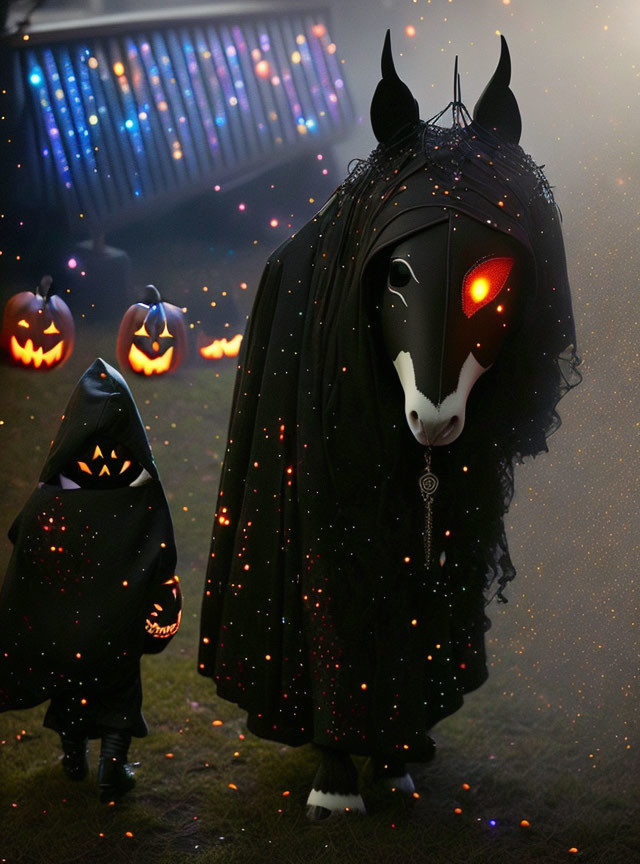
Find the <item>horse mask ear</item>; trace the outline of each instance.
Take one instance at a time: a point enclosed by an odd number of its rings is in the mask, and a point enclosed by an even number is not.
[[[474,121],[485,128],[495,131],[497,135],[510,143],[517,144],[520,138],[522,125],[520,113],[515,96],[509,88],[511,73],[511,64],[509,51],[505,38],[501,36],[501,53],[498,65],[493,75],[479,99],[474,109],[473,116]]]
[[[391,52],[390,31],[387,29],[381,60],[381,66],[382,78],[378,84],[372,99],[370,113],[372,128],[376,139],[381,143],[387,143],[406,127],[413,126],[419,122],[419,111],[418,104],[409,89],[399,77],[396,72]]]

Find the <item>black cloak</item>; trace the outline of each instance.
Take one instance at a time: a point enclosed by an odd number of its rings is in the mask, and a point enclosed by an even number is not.
[[[484,607],[493,582],[498,594],[513,574],[502,522],[513,493],[513,462],[546,449],[546,436],[559,424],[554,405],[576,380],[575,336],[558,209],[542,172],[514,141],[470,119],[461,103],[453,103],[453,128],[410,118],[415,104],[407,99],[408,121],[355,169],[315,218],[276,251],[267,264],[248,325],[239,364],[203,603],[199,672],[214,679],[219,695],[246,708],[251,731],[294,746],[310,741],[356,754],[399,754],[407,761],[427,760],[432,753],[425,731],[462,705],[463,696],[486,680]],[[468,400],[466,428],[454,444],[433,449],[432,468],[441,480],[434,507],[435,558],[425,567],[423,502],[418,486],[425,455],[404,421],[402,386],[382,346],[379,311],[390,248],[452,209],[516,238],[531,255],[532,270],[519,324],[503,345],[499,359],[476,383]]]
[[[129,388],[119,372],[98,358],[81,378],[70,399],[37,486],[8,533],[14,548],[0,596],[0,711],[25,708],[72,692],[77,713],[87,715],[79,725],[94,738],[103,726],[128,727],[138,736],[147,733],[138,706],[126,706],[126,699],[104,699],[102,694],[117,694],[119,688],[139,690],[139,660],[142,653],[162,651],[179,626],[181,596],[175,571],[176,553],[170,512],[140,417]],[[61,488],[61,476],[89,441],[104,436],[125,446],[141,469],[135,484],[109,489]]]

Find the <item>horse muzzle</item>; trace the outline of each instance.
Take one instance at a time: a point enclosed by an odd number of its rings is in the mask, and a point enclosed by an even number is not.
[[[446,446],[456,440],[464,428],[467,399],[474,384],[486,369],[477,362],[472,354],[468,355],[460,371],[456,389],[445,397],[439,404],[435,404],[417,388],[413,362],[409,353],[401,351],[394,362],[405,396],[405,413],[410,430],[418,442],[424,446]]]

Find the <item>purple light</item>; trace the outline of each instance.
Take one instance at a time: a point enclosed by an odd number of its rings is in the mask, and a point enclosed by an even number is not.
[[[78,264],[77,260],[73,257],[72,257],[68,260],[67,265],[69,269],[75,269],[78,265]]]
[[[219,192],[227,170],[235,172],[257,156],[268,161],[281,147],[297,147],[303,133],[328,137],[334,126],[346,123],[336,106],[344,92],[342,71],[328,46],[332,44],[324,22],[307,23],[305,33],[301,25],[268,15],[269,21],[232,24],[205,22],[183,30],[134,32],[113,55],[107,52],[108,42],[98,35],[77,47],[37,46],[26,53],[23,74],[33,112],[42,119],[36,134],[39,157],[56,176],[62,199],[75,221],[80,213],[98,223],[112,221],[120,204],[147,199],[187,183],[203,183]],[[291,52],[301,55],[301,66],[291,67]],[[317,144],[316,157],[325,176],[323,156]],[[81,270],[76,258],[67,261],[68,268]],[[249,208],[244,202],[235,203],[240,212]]]

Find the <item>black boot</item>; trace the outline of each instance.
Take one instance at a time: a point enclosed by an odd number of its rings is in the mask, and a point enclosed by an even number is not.
[[[120,730],[110,730],[102,735],[101,751],[98,769],[98,784],[101,803],[107,803],[117,800],[123,796],[135,786],[134,772],[131,766],[127,763],[127,755],[131,737],[130,733]]]
[[[65,736],[61,735],[61,743],[63,752],[62,767],[64,772],[69,779],[75,781],[83,780],[87,776],[88,770],[88,738],[77,740],[71,739]]]

